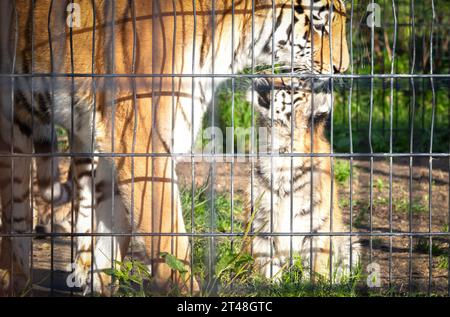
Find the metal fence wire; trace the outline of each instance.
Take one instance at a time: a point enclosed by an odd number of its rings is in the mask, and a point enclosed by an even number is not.
[[[28,283],[21,292],[27,296],[96,293],[95,276],[102,268],[122,287],[115,291],[138,295],[141,288],[125,286],[150,282],[158,275],[158,260],[170,266],[173,282],[177,273],[186,278],[192,294],[198,281],[203,295],[308,295],[325,283],[332,294],[450,295],[449,242],[450,204],[450,7],[446,0],[409,0],[345,1],[347,38],[350,61],[347,72],[298,72],[293,49],[289,51],[291,62],[288,69],[281,67],[274,49],[266,66],[261,64],[255,51],[260,43],[261,2],[274,35],[281,18],[276,15],[282,1],[291,25],[291,42],[296,38],[296,1],[218,0],[127,1],[1,0],[2,22],[1,64],[2,140],[0,144],[0,183],[3,188],[0,210],[2,214],[0,283],[6,295],[19,295],[14,287],[21,275],[14,247],[30,244]],[[316,120],[311,120],[306,152],[295,151],[294,124],[291,128],[290,148],[284,152],[258,151],[259,97],[257,83],[266,78],[274,91],[278,79],[300,79],[312,86],[325,82],[332,102],[324,130],[331,149],[326,153],[314,150],[318,136],[314,136]],[[152,169],[146,185],[157,189],[154,165],[168,158],[170,197],[167,232],[151,225],[147,231],[139,227],[142,189],[142,166]],[[359,264],[351,267],[344,289],[334,279],[314,279],[314,238],[331,237],[327,251],[331,254],[339,237],[346,238],[350,265],[355,259],[354,243],[360,243]],[[274,278],[276,262],[270,261],[269,279],[257,275],[253,239],[258,237],[270,240],[270,259],[278,252],[273,241],[289,238],[289,251],[284,255],[283,274]],[[323,199],[329,200],[329,229],[316,230],[314,215],[318,173],[313,161],[329,158],[331,189]],[[47,106],[49,146],[45,152],[36,148],[28,152],[20,149],[25,127],[19,125],[23,104],[28,102],[31,139],[40,132],[42,106]],[[309,178],[309,223],[298,227],[294,188],[298,158],[304,160]],[[278,229],[280,209],[277,203],[277,165],[281,157],[289,160],[289,223],[285,230]],[[268,230],[257,230],[253,221],[260,208],[258,162],[267,158],[270,162]],[[82,289],[74,276],[81,238],[88,238],[89,252],[87,288]],[[109,181],[110,202],[106,224],[98,224],[99,176]],[[16,200],[18,177],[24,173],[31,216],[19,214],[24,206]],[[43,170],[38,161],[48,159],[50,202],[43,200],[37,179]],[[234,64],[242,35],[251,40],[247,68]],[[298,237],[305,237],[309,247],[309,266],[298,257]],[[54,184],[61,181],[70,194],[65,204],[57,204]],[[187,259],[176,259],[178,244],[183,236],[189,240],[190,252]],[[164,130],[156,124],[162,98],[170,98],[170,109],[165,109]],[[191,38],[193,49],[189,56],[181,54],[178,38]],[[167,132],[171,151],[161,151],[154,139]],[[346,230],[333,230],[333,215],[341,209]],[[20,46],[26,41],[32,67],[24,69]],[[117,258],[118,240],[131,240],[124,259]],[[224,69],[218,52],[229,51],[232,63],[227,74]],[[108,238],[109,255],[95,253],[95,244]],[[118,221],[121,208],[128,209],[129,232]],[[124,191],[118,175],[128,167],[129,190]],[[153,129],[150,142],[143,148],[141,130]],[[110,267],[97,268],[95,257],[111,258]],[[151,64],[163,58],[171,69],[152,69]],[[275,92],[270,93],[271,126],[274,126]],[[84,161],[86,167],[81,181],[73,165]],[[86,92],[88,109],[80,115],[81,92]],[[15,222],[27,218],[30,223],[26,230],[16,230]],[[35,55],[43,45],[47,47],[48,62]],[[247,15],[250,33],[242,34],[242,15]],[[206,50],[210,67],[202,67],[197,63]],[[77,220],[87,218],[89,230],[79,231]],[[42,16],[46,17],[47,44],[42,41]],[[145,252],[153,256],[144,257],[140,240],[153,241]],[[185,231],[179,229],[178,206],[182,207]],[[65,107],[65,127],[57,123],[61,107]],[[90,203],[82,200],[83,186],[91,190]],[[189,146],[185,152],[176,152],[180,138]],[[191,108],[180,114],[180,98],[189,98],[184,104]],[[175,132],[184,120],[192,122],[180,134]],[[89,44],[80,42],[80,34],[90,32]],[[330,53],[323,58],[332,61],[335,48],[330,41]],[[311,94],[312,114],[319,95]],[[163,248],[157,244],[169,237],[170,246]],[[182,86],[190,87],[190,96],[183,97]],[[104,134],[102,122],[106,120],[111,133]],[[25,26],[24,8],[32,12]],[[138,107],[146,107],[148,117],[142,117]],[[108,149],[97,146],[107,134],[111,139],[102,141]],[[180,60],[191,68],[180,72]],[[178,294],[174,283],[166,294]],[[331,4],[327,18],[331,20],[335,6]],[[87,145],[80,149],[78,132]],[[155,40],[164,31],[166,42]],[[89,215],[79,215],[88,204]],[[311,11],[320,3],[310,0]],[[158,199],[153,193],[143,199]],[[334,274],[332,260],[328,276]],[[201,46],[207,36],[209,47]],[[82,26],[75,24],[80,14]],[[271,36],[271,47],[278,45]],[[61,45],[61,37],[70,43]],[[124,99],[131,107],[123,108]],[[206,115],[198,119],[197,111]],[[22,165],[33,158],[33,164]],[[239,144],[242,137],[249,142]]]

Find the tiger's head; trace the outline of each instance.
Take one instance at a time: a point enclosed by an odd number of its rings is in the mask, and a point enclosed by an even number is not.
[[[349,56],[346,35],[346,15],[345,6],[342,0],[285,0],[276,2],[273,25],[273,34],[265,44],[263,52],[274,54],[276,62],[282,65],[293,65],[295,73],[324,74],[334,72],[341,73],[346,71],[349,65]],[[267,10],[260,10],[261,14],[267,14]]]
[[[254,95],[251,94],[251,88],[247,93],[247,100],[253,103],[255,109],[259,114],[260,125],[267,127],[275,127],[284,129],[290,135],[292,123],[294,121],[294,129],[299,128],[308,127],[312,119],[316,120],[326,118],[330,112],[332,103],[329,87],[324,81],[322,85],[311,84],[311,80],[305,79],[280,77],[280,78],[263,78],[255,80],[253,85]]]
[[[264,78],[255,80],[253,86],[253,94],[251,88],[248,92],[247,100],[253,103],[254,109],[258,112],[259,152],[273,151],[277,153],[289,153],[293,151],[300,153],[308,153],[311,149],[311,136],[314,140],[314,149],[322,152],[327,153],[329,146],[324,136],[327,119],[332,105],[332,96],[325,81],[322,81],[323,85],[316,85],[312,79],[306,79],[279,77],[281,78]]]

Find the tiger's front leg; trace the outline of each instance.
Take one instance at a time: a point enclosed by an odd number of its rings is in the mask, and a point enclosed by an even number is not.
[[[70,219],[70,215],[67,215],[62,219],[57,210],[52,210],[55,208],[69,202],[72,198],[73,194],[72,173],[72,167],[70,168],[66,182],[62,183],[60,177],[60,158],[56,156],[51,157],[50,154],[58,152],[56,129],[52,129],[51,124],[44,124],[34,129],[33,135],[35,152],[45,155],[35,157],[37,181],[41,198],[47,203],[43,208],[39,208],[38,215],[38,222],[35,227],[36,233],[51,233],[53,230],[59,232],[71,232],[72,226]]]
[[[175,171],[175,162],[171,152],[172,123],[172,97],[161,97],[156,100],[141,98],[136,101],[136,106],[131,102],[124,102],[116,106],[116,117],[122,119],[116,121],[115,129],[116,151],[127,154],[116,159],[116,163],[118,182],[125,206],[130,212],[130,217],[132,221],[132,232],[140,235],[132,238],[143,246],[146,259],[145,264],[151,265],[153,289],[164,293],[173,287],[177,288],[183,292],[197,292],[199,287],[195,278],[191,278],[190,266],[191,254],[188,236],[185,229]],[[187,272],[181,274],[172,270],[165,262],[162,253],[170,253],[184,263]],[[191,131],[187,122],[177,122],[177,128],[180,132],[176,134],[176,142],[190,145]],[[185,112],[177,118],[191,118],[187,105],[182,108],[175,109],[174,112]],[[202,114],[201,109],[197,109],[197,114],[199,124]],[[187,104],[191,104],[190,97]]]
[[[89,277],[89,272],[92,266],[92,261],[91,256],[94,240],[91,236],[92,230],[94,226],[94,219],[96,206],[95,191],[95,179],[98,163],[98,156],[95,156],[96,141],[93,138],[92,112],[87,112],[83,115],[78,116],[74,119],[83,123],[74,125],[84,127],[73,132],[73,144],[71,145],[73,157],[72,159],[74,178],[76,182],[77,198],[77,205],[75,229],[74,232],[79,235],[76,239],[75,275],[76,285],[83,288],[87,285]]]
[[[268,279],[278,280],[281,279],[283,262],[281,258],[277,253],[277,249],[275,247],[275,240],[273,236],[269,236],[255,235],[252,240],[252,250],[248,250],[248,252],[252,251],[252,254],[255,259],[255,266],[261,275]],[[265,192],[261,198],[260,203],[265,204],[264,208],[260,208],[254,212],[256,212],[252,225],[254,233],[271,233],[270,214],[271,214],[270,207],[270,193]],[[257,180],[255,187],[260,185]],[[257,187],[256,192],[258,193],[259,186]]]
[[[20,154],[31,153],[31,139],[20,131],[15,125],[14,130],[14,138],[11,137],[11,125],[3,119],[0,114],[0,125],[2,129],[0,137],[0,154],[6,155],[0,157],[0,185],[1,205],[0,209],[1,213],[1,232],[7,234],[16,235],[32,233],[32,212],[30,202],[30,181],[31,161],[30,157],[25,156],[21,157],[8,157],[11,153],[11,142],[13,142],[14,154]],[[24,236],[16,236],[14,237],[5,237],[1,239],[0,262],[0,293],[13,296],[26,295],[28,289],[31,285],[30,276],[30,260],[31,238]]]
[[[113,267],[114,261],[121,260],[126,253],[128,245],[129,236],[114,236],[114,233],[129,233],[129,221],[126,208],[123,204],[115,179],[114,171],[111,166],[111,162],[106,159],[96,156],[91,145],[83,141],[90,138],[77,138],[74,144],[74,151],[80,153],[93,153],[89,156],[74,156],[73,162],[75,177],[77,186],[78,206],[75,228],[75,232],[80,235],[77,239],[74,279],[75,285],[82,288],[85,294],[92,291],[104,295],[111,295],[113,288],[110,277],[105,274],[104,270]],[[94,237],[93,233],[99,233],[103,236]],[[106,236],[109,232],[112,236]]]
[[[130,218],[128,209],[124,205],[120,191],[115,178],[115,167],[110,159],[103,158],[99,158],[95,174],[95,209],[93,229],[92,233],[101,233],[102,235],[91,238],[87,237],[90,243],[86,240],[84,246],[86,250],[79,250],[75,275],[75,279],[82,282],[85,294],[92,291],[105,295],[110,295],[115,291],[116,285],[113,285],[110,277],[104,271],[116,266],[116,261],[122,261],[128,250],[130,238]],[[79,223],[79,228],[82,229],[82,223]],[[91,260],[91,254],[95,255]],[[84,227],[88,228],[86,222]]]
[[[97,164],[96,159],[92,158],[79,159],[79,158],[74,160],[77,185],[78,207],[76,218],[75,233],[80,234],[76,240],[76,270],[77,280],[81,282],[82,287],[86,285],[88,281],[88,276],[91,266],[91,256],[93,244],[93,240],[90,235],[92,231],[95,208],[94,184],[93,179],[90,175],[95,171]]]

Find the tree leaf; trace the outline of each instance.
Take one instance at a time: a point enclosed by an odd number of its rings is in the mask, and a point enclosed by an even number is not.
[[[160,254],[161,256],[165,261],[165,262],[171,269],[180,273],[184,273],[188,272],[188,271],[185,264],[180,260],[175,257],[174,255],[164,252]]]

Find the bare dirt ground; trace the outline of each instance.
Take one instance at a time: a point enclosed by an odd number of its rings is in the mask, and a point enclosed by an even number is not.
[[[370,160],[352,160],[352,177],[341,183],[336,182],[339,194],[339,205],[343,210],[346,223],[351,224],[351,230],[365,235],[360,237],[362,248],[362,269],[364,274],[369,262],[379,264],[382,291],[392,290],[394,294],[420,293],[447,294],[448,288],[448,269],[444,267],[444,258],[448,258],[449,242],[448,236],[432,237],[432,257],[430,257],[430,241],[426,233],[448,231],[449,207],[449,159],[433,159],[432,164],[433,168],[430,174],[429,159],[414,159],[411,170],[411,187],[409,158],[393,158],[391,169],[389,159],[374,160],[372,166],[373,170],[372,187],[370,174],[371,168]],[[71,294],[65,283],[71,262],[71,238],[55,238],[53,242],[49,239],[34,239],[33,256],[35,295],[46,294],[51,284],[52,257],[53,259],[53,283],[59,295]],[[211,179],[217,192],[231,193],[232,183],[235,199],[241,199],[248,185],[251,181],[250,164],[235,162],[232,169],[232,163],[215,163],[215,177]],[[178,163],[177,168],[179,186],[191,188],[192,183],[192,163]],[[195,163],[195,187],[203,186],[207,179],[211,165],[207,163]],[[36,211],[49,207],[37,198],[35,206]],[[54,209],[58,212],[70,213],[70,205]],[[409,237],[408,231],[425,235],[420,237]],[[352,189],[352,208],[350,208],[350,184]],[[409,206],[410,188],[412,203],[411,211]],[[428,183],[431,175],[431,191]],[[370,231],[377,235],[371,237]],[[431,199],[431,214],[430,207],[429,196]],[[65,165],[63,172],[68,169]],[[370,197],[372,191],[372,205]],[[395,234],[389,236],[390,231]]]
[[[362,233],[386,234],[391,232],[398,235],[372,237],[362,235],[361,240],[363,247],[363,269],[368,262],[380,264],[382,285],[391,288],[394,293],[412,292],[425,293],[446,294],[448,290],[448,269],[444,267],[448,261],[449,237],[434,237],[430,240],[426,233],[448,231],[449,207],[449,159],[433,159],[431,174],[429,159],[415,159],[410,167],[410,158],[392,159],[392,165],[388,159],[374,161],[372,165],[373,170],[372,185],[370,175],[371,165],[370,161],[354,161],[354,175],[352,179],[353,199],[352,218],[353,230]],[[348,182],[339,186],[340,205],[350,224],[350,186]],[[407,236],[409,232],[423,234],[423,236]],[[371,187],[372,189],[372,208],[370,204]]]

